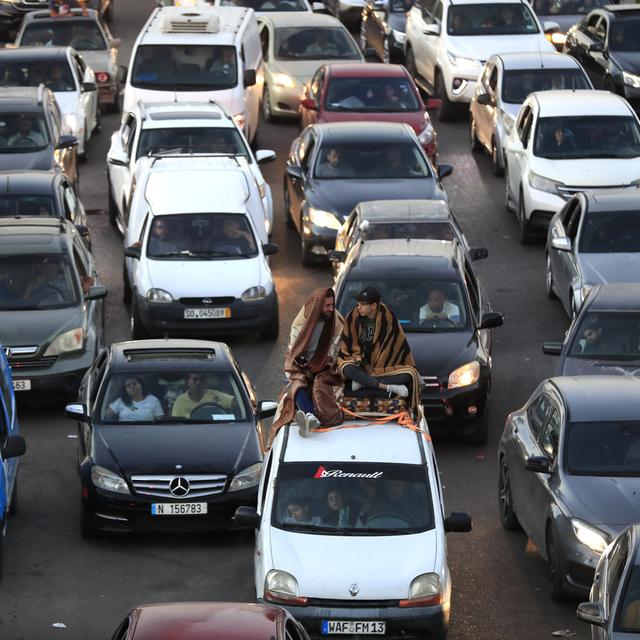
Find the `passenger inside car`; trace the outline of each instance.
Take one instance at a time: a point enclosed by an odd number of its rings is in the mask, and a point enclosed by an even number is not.
[[[108,404],[104,412],[103,419],[108,422],[150,422],[165,415],[160,402],[156,396],[148,393],[143,378],[139,377],[127,376],[124,380],[118,397]]]

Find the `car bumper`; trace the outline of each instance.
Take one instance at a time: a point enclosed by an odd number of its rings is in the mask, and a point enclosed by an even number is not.
[[[117,92],[117,88],[115,83],[106,83],[104,84],[98,84],[98,102],[100,106],[105,105],[110,105],[114,103],[116,96]]]
[[[447,86],[447,93],[450,101],[458,103],[470,103],[475,91],[477,79],[477,74],[474,78],[471,74],[464,72],[458,72],[454,69],[449,79]],[[458,81],[460,86],[455,86]]]
[[[463,429],[474,426],[483,418],[487,403],[489,385],[488,381],[482,381],[464,388],[450,390],[446,388],[446,381],[437,382],[427,379],[422,393],[421,400],[427,421],[430,427],[440,428]]]
[[[562,561],[562,568],[568,589],[576,595],[583,596],[588,595],[591,588],[596,568],[600,555],[578,541],[573,532],[571,524],[568,520],[562,518],[556,520],[557,535],[555,536]]]
[[[552,217],[564,206],[565,200],[559,195],[546,192],[535,189],[529,188],[525,200],[526,205],[525,210],[525,214],[530,223],[541,230],[546,230]]]
[[[326,257],[329,250],[335,249],[335,242],[337,234],[337,230],[322,227],[312,224],[308,219],[303,222],[302,232],[306,242],[310,245],[312,253],[318,257]]]
[[[299,118],[299,113],[300,102],[303,92],[303,87],[297,85],[293,88],[286,88],[270,84],[269,88],[271,103],[271,111],[273,115],[280,117]]]

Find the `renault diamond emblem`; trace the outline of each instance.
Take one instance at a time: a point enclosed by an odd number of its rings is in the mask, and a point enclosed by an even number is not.
[[[188,480],[182,476],[178,476],[173,479],[170,483],[169,488],[172,495],[179,498],[183,497],[187,495],[190,489],[190,485]]]
[[[359,589],[358,585],[354,583],[349,588],[349,592],[354,598],[359,593]]]
[[[210,298],[207,297],[202,299],[203,304],[205,304],[209,305],[213,303],[213,300]]]

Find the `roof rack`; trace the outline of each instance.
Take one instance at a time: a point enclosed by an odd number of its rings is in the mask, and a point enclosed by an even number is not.
[[[196,158],[230,158],[234,160],[239,167],[241,167],[238,156],[236,154],[226,153],[191,153],[187,154],[183,153],[173,153],[170,151],[165,152],[160,152],[146,156],[153,159],[151,167],[155,166],[156,161],[166,159],[183,159],[187,158],[191,159]]]
[[[199,348],[177,347],[173,348],[169,347],[159,347],[161,348],[131,349],[124,349],[123,354],[127,361],[169,360],[196,359],[212,361],[216,356],[216,352],[214,348]]]

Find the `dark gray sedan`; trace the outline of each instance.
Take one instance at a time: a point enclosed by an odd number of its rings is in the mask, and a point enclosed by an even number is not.
[[[629,377],[597,376],[554,377],[541,383],[524,406],[508,416],[499,447],[499,504],[502,526],[509,530],[524,529],[548,564],[551,598],[560,600],[569,593],[586,594],[591,586],[597,561],[610,540],[626,526],[640,521],[640,395],[640,381]]]

